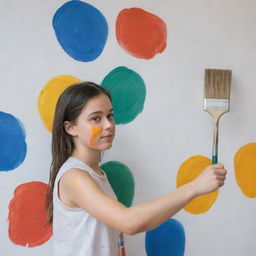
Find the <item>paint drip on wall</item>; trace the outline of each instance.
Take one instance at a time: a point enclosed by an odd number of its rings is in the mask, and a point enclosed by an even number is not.
[[[196,155],[191,157],[181,164],[180,168],[179,168],[176,181],[177,187],[179,187],[195,179],[207,166],[211,165],[211,159],[208,158],[200,155]],[[195,214],[199,214],[204,213],[209,210],[216,200],[219,192],[218,190],[217,190],[210,193],[196,197],[189,203],[183,209],[189,213]]]
[[[153,58],[157,53],[161,53],[166,47],[167,33],[165,22],[155,15],[144,10],[139,8],[131,8],[122,10],[119,14],[116,21],[116,37],[119,45],[129,53],[134,56],[138,58],[149,59]]]
[[[143,80],[140,75],[132,70],[125,67],[117,67],[108,74],[104,79],[102,83],[102,87],[104,87],[111,95],[114,112],[114,119],[116,124],[124,124],[130,122],[135,119],[138,114],[142,112],[146,95],[146,88]]]
[[[107,39],[108,33],[108,27],[106,19],[100,11],[91,5],[87,3],[80,1],[68,1],[58,9],[55,14],[52,22],[55,32],[57,39],[65,52],[71,57],[78,61],[87,62],[95,60],[99,56],[103,50]]]
[[[20,185],[15,189],[14,194],[14,198],[10,201],[9,208],[9,213],[8,217],[9,223],[9,237],[12,242],[17,245],[32,247],[38,246],[48,241],[52,234],[52,229],[50,225],[46,225],[47,221],[47,214],[45,208],[45,198],[48,186],[47,184],[40,182],[33,182],[25,183]]]
[[[39,95],[38,100],[38,110],[42,120],[44,124],[48,131],[52,132],[52,126],[54,118],[56,104],[61,93],[69,86],[73,84],[81,82],[81,80],[75,77],[67,75],[61,75],[53,78],[44,86]]]
[[[255,198],[256,196],[256,143],[249,143],[240,148],[236,153],[234,159],[235,174],[237,183],[241,190],[244,195],[250,198]]]
[[[0,110],[0,145],[5,145],[0,148],[0,171],[9,171],[14,169],[18,167],[24,160],[26,156],[27,150],[27,145],[25,140],[26,138],[25,130],[23,125],[17,118],[12,115],[8,113],[2,112]]]

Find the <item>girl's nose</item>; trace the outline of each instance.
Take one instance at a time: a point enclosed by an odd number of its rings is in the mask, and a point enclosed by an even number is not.
[[[107,117],[104,122],[104,128],[107,129],[112,128],[114,125],[113,121],[108,119]]]

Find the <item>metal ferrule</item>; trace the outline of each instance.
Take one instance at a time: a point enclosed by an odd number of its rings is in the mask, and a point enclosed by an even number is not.
[[[229,110],[229,106],[230,100],[228,99],[213,99],[205,98],[204,101],[204,110],[210,109],[217,110]]]

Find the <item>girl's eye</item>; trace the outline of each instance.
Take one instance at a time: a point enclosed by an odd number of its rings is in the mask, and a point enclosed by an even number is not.
[[[100,121],[100,117],[94,117],[90,120],[96,121],[96,122]]]
[[[108,115],[108,119],[113,119],[114,115],[113,113]]]

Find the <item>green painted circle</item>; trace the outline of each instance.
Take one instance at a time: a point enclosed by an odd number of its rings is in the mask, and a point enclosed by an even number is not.
[[[122,163],[115,161],[109,161],[111,162],[104,163],[101,167],[107,175],[109,183],[110,183],[115,193],[117,198],[120,202],[128,207],[130,207],[132,203],[134,195],[135,184],[134,179],[132,173],[128,167]]]
[[[143,80],[139,74],[130,69],[121,66],[116,68],[109,73],[103,80],[102,85],[106,90],[110,92],[112,98],[112,102],[114,110],[114,117],[116,124],[125,124],[135,119],[138,114],[142,112],[144,105],[145,98],[146,94],[146,88]]]

